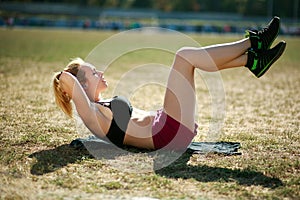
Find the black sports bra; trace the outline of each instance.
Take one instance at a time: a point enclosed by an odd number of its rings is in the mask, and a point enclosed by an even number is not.
[[[125,97],[121,96],[116,96],[111,99],[106,100],[97,102],[98,103],[104,106],[109,108],[112,111],[113,117],[109,130],[106,136],[111,142],[117,146],[122,148],[123,147],[123,143],[128,124],[131,117],[132,111],[133,109],[129,101]]]

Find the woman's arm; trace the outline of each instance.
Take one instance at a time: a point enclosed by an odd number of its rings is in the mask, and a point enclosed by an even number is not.
[[[60,85],[63,91],[65,91],[67,94],[73,101],[76,107],[76,109],[80,117],[84,123],[87,127],[89,129],[96,135],[100,137],[104,137],[105,133],[102,127],[106,127],[109,120],[94,103],[90,101],[88,97],[77,79],[71,73],[67,72],[63,72],[60,77]]]

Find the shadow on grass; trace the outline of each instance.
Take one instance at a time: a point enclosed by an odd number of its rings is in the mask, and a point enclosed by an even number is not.
[[[30,158],[34,158],[38,161],[32,165],[31,170],[31,174],[37,175],[41,175],[53,172],[69,164],[76,163],[88,158],[91,159],[104,159],[108,160],[109,159],[113,160],[118,158],[120,156],[125,156],[129,154],[129,151],[122,151],[117,147],[113,145],[96,141],[89,141],[84,144],[75,140],[70,144],[65,144],[57,147],[53,149],[43,150],[29,155]],[[131,149],[131,152],[138,152],[137,149]],[[93,154],[92,156],[91,151]]]
[[[187,165],[191,155],[193,155],[188,152],[186,152],[176,161],[167,167],[156,171],[156,174],[169,178],[178,179],[176,178],[188,179],[192,178],[200,182],[236,182],[240,185],[245,185],[249,186],[253,185],[260,186],[268,188],[275,188],[283,185],[283,183],[280,179],[267,176],[260,172],[255,171],[248,169],[232,169],[202,165],[193,166]]]
[[[282,181],[277,178],[269,177],[260,172],[254,171],[250,169],[232,169],[203,165],[191,166],[187,164],[193,152],[188,151],[183,154],[174,162],[168,166],[154,172],[157,174],[164,177],[178,179],[176,178],[188,179],[192,178],[200,182],[236,182],[240,185],[248,185],[246,186],[256,185],[269,188],[275,188],[283,185]],[[38,159],[31,169],[31,173],[35,175],[41,175],[55,171],[69,164],[75,163],[88,158],[94,158],[86,148],[72,148],[69,144],[65,144],[52,149],[39,151],[30,155],[29,157]],[[118,159],[118,156],[126,156],[126,152],[120,153],[120,151],[111,147],[111,145],[103,144],[97,144],[97,150],[102,153],[100,158],[105,159]],[[159,169],[154,165],[159,165],[162,161],[154,159],[154,163],[153,169]]]
[[[31,167],[31,174],[38,175],[42,175],[48,173],[53,172],[69,164],[75,163],[86,158],[93,158],[86,149],[74,150],[76,149],[72,148],[67,144],[56,147],[56,148],[52,149],[39,151],[34,153],[29,156],[31,158],[36,158],[37,162]]]

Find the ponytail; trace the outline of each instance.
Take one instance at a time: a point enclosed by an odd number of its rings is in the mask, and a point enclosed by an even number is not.
[[[53,80],[53,87],[56,104],[60,107],[65,114],[71,118],[72,118],[72,110],[71,99],[61,88],[59,82],[59,78],[61,74],[61,72],[59,72],[55,74]]]
[[[72,118],[72,108],[71,99],[67,93],[62,90],[59,83],[59,79],[62,72],[56,72],[53,78],[53,87],[56,104],[60,107],[65,114],[71,118]],[[85,74],[80,74],[80,77],[77,76],[77,75],[79,71],[79,67],[85,62],[81,59],[79,58],[76,58],[70,62],[64,70],[65,71],[70,73],[78,79],[80,79],[80,81],[85,81]]]

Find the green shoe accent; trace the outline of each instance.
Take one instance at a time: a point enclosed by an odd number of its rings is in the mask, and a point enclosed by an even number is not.
[[[281,43],[282,43],[281,47],[273,59],[271,59],[268,63],[260,72],[257,76],[258,78],[262,76],[270,67],[282,54],[284,52],[286,45],[286,43],[282,41]]]
[[[283,53],[286,47],[286,42],[284,41],[280,41],[274,48],[261,52],[256,52],[256,51],[252,49],[248,49],[247,53],[248,57],[247,62],[245,66],[246,67],[258,78],[265,74],[274,62],[276,62]]]
[[[258,48],[259,50],[262,49],[262,42],[260,41],[258,41]],[[269,47],[268,46],[268,48],[269,48]]]
[[[256,76],[258,77],[256,78],[258,78],[265,74],[266,70],[267,72],[268,70],[274,62],[276,62],[283,53],[286,47],[286,45],[285,41],[281,41],[279,44],[274,47],[272,51],[274,50],[273,55],[273,57],[269,60],[265,66],[263,66],[263,67]],[[266,61],[268,61],[265,59],[269,56],[266,54],[264,55],[262,55],[262,59]]]
[[[253,67],[252,65],[251,70],[255,70],[257,67],[258,59],[254,59],[253,63]]]

